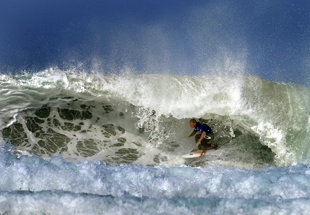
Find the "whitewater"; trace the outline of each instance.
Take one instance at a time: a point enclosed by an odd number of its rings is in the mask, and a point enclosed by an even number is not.
[[[162,74],[134,74],[130,73],[107,75],[100,73],[81,72],[52,68],[41,72],[16,75],[1,74],[0,79],[0,98],[1,102],[0,119],[1,140],[0,163],[0,214],[224,214],[307,214],[310,210],[309,152],[310,128],[310,92],[308,88],[290,83],[271,82],[255,76],[235,75],[223,75],[193,76]],[[211,126],[215,134],[215,141],[219,146],[218,150],[208,151],[204,158],[185,160],[180,156],[190,151],[195,147],[194,139],[186,138],[192,132],[188,122],[193,117]]]

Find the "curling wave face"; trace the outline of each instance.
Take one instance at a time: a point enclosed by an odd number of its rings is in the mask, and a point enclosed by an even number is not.
[[[67,160],[100,160],[110,163],[134,163],[148,165],[182,165],[185,161],[179,157],[194,147],[194,141],[186,138],[191,131],[188,125],[188,120],[193,117],[208,123],[213,129],[216,135],[215,140],[221,148],[213,152],[205,159],[184,164],[197,166],[214,165],[248,167],[258,167],[274,165],[290,165],[299,162],[307,162],[309,151],[309,90],[303,87],[289,84],[268,82],[257,77],[196,76],[154,75],[105,75],[67,72],[51,69],[40,73],[15,76],[2,75],[0,79],[1,103],[0,123],[3,143],[10,143],[15,146],[14,154],[40,155],[45,158],[60,154]]]

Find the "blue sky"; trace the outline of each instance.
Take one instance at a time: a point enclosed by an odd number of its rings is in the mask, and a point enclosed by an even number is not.
[[[278,81],[293,82],[309,86],[310,80],[310,2],[303,0],[252,0],[217,1],[209,0],[129,0],[93,0],[89,1],[81,0],[0,0],[0,72],[38,71],[50,67],[70,68],[79,65],[87,69],[95,69],[106,72],[118,72],[128,68],[140,73],[206,74],[215,73],[242,73],[258,75],[269,80]]]

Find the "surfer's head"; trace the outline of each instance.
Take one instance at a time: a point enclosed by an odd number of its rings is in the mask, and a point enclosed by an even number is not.
[[[190,120],[189,123],[191,128],[195,128],[196,126],[196,122],[197,124],[196,118],[195,120],[194,118]]]

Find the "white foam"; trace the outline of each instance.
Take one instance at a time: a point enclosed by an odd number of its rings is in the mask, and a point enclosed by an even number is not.
[[[205,168],[177,167],[165,167],[161,166],[151,167],[139,165],[109,165],[96,161],[74,162],[66,162],[59,157],[52,158],[49,162],[35,156],[17,158],[13,155],[3,150],[0,153],[0,212],[22,213],[60,213],[95,214],[103,212],[143,214],[147,213],[158,214],[169,211],[173,214],[191,213],[195,214],[202,211],[210,213],[235,213],[246,212],[255,214],[263,211],[271,213],[293,213],[298,212],[302,214],[309,210],[310,189],[307,171],[310,166],[302,165],[290,167],[276,167],[259,170],[249,170],[234,168],[227,168],[209,167]]]

